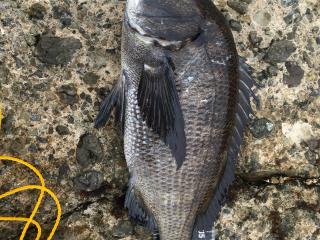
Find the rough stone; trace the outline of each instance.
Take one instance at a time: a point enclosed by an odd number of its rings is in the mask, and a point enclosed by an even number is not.
[[[258,24],[264,27],[267,27],[265,26],[269,25],[270,21],[271,21],[271,17],[270,13],[265,10],[261,10],[259,11],[254,15],[253,20]]]
[[[273,43],[272,44],[269,48],[266,55],[265,60],[270,63],[276,64],[277,63],[285,62],[290,56],[292,53],[296,51],[296,47],[294,43],[291,41],[285,40],[281,40]]]
[[[262,138],[270,134],[273,128],[274,128],[274,124],[272,122],[265,118],[260,118],[262,119],[254,119],[249,126],[251,132],[255,138]]]
[[[300,0],[281,0],[281,4],[286,7],[292,6],[293,5],[298,5],[299,1]]]
[[[299,9],[295,9],[286,16],[285,15],[284,20],[286,24],[291,24],[301,20],[302,17]]]
[[[70,134],[70,132],[67,126],[64,126],[60,125],[56,127],[56,130],[59,135],[66,135]]]
[[[72,59],[77,50],[81,48],[82,46],[81,42],[77,39],[73,38],[63,38],[48,36],[41,36],[38,43],[36,47],[37,51],[36,55],[40,61],[50,65],[65,65],[69,63]]]
[[[295,62],[286,62],[285,65],[289,75],[287,75],[285,74],[283,78],[284,83],[288,85],[288,87],[297,87],[301,82],[304,76],[304,70]]]
[[[9,17],[4,17],[6,18],[1,19],[1,21],[3,25],[3,26],[8,27],[10,27],[12,25],[13,21],[13,19]]]
[[[305,154],[306,159],[313,165],[316,165],[318,163],[319,159],[319,155],[316,153],[312,151],[308,150]]]
[[[74,186],[76,190],[90,192],[97,190],[102,186],[103,182],[103,174],[99,172],[91,170],[92,171],[87,171],[80,174],[74,178]]]
[[[121,221],[119,224],[114,227],[112,231],[112,235],[117,238],[123,238],[132,234],[133,232],[133,227],[130,221]]]
[[[102,160],[103,154],[103,150],[100,142],[98,138],[95,136],[91,134],[86,134],[81,136],[77,147],[76,153],[76,157],[77,161],[81,166],[86,167],[92,164]]]
[[[71,25],[72,21],[72,15],[70,11],[67,7],[58,5],[60,6],[55,6],[52,8],[53,16],[55,19],[59,19],[63,27],[66,27]]]
[[[99,78],[100,77],[96,74],[92,72],[89,72],[85,74],[83,78],[83,81],[87,84],[91,85],[95,85],[97,82]]]
[[[64,163],[59,167],[59,171],[58,176],[59,180],[65,179],[68,178],[68,173],[70,172],[70,168],[68,164]]]
[[[272,65],[268,67],[267,71],[270,76],[276,76],[279,70],[276,66],[272,66]]]
[[[3,84],[7,84],[9,80],[9,77],[8,79],[10,72],[6,66],[5,65],[5,64],[0,63],[0,87]]]
[[[315,151],[316,151],[320,152],[320,138],[318,139],[311,139],[306,142],[306,143],[310,150]]]
[[[263,38],[258,36],[256,31],[251,31],[249,34],[249,41],[250,41],[252,45],[256,47],[257,46],[262,42]]]
[[[2,120],[1,129],[4,133],[8,133],[12,131],[13,129],[15,120],[14,119],[14,113],[11,109],[11,111],[8,111],[8,112],[4,118]]]
[[[227,2],[228,6],[237,12],[241,14],[245,14],[247,12],[248,6],[246,2],[234,0],[228,0]]]
[[[138,239],[141,239],[152,240],[152,239],[150,231],[144,227],[139,225],[137,225],[136,227],[135,225],[134,231],[137,236]]]
[[[79,98],[77,94],[77,90],[75,86],[72,84],[66,84],[68,85],[63,85],[58,88],[57,92],[60,98],[61,102],[65,103],[66,104],[71,105],[76,104],[79,100]]]
[[[239,24],[241,23],[235,20],[231,19],[229,22],[230,28],[235,31],[240,32],[242,28],[241,24]]]
[[[24,64],[22,60],[18,57],[15,57],[16,65],[16,66],[18,69],[21,68]]]
[[[46,9],[42,4],[38,3],[35,3],[30,7],[29,12],[29,17],[33,19],[42,20],[46,14]]]

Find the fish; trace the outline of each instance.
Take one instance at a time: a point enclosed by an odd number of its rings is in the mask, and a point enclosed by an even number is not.
[[[253,113],[251,100],[259,101],[253,90],[257,84],[251,76],[253,69],[247,64],[245,59],[238,56],[233,36],[223,15],[210,0],[127,0],[123,24],[121,50],[121,76],[108,95],[103,101],[95,122],[95,128],[103,127],[111,117],[122,130],[125,156],[130,175],[129,187],[126,194],[125,205],[131,217],[151,230],[155,239],[168,240],[215,239],[216,235],[213,225],[218,216],[229,187],[235,179],[235,170],[238,156],[246,128]]]

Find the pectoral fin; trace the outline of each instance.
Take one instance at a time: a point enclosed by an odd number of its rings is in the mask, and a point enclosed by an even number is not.
[[[151,129],[160,136],[161,139],[170,147],[172,154],[176,160],[177,166],[179,169],[184,162],[186,153],[186,142],[184,128],[184,121],[177,90],[173,71],[167,58],[163,58],[163,60],[157,62],[157,64],[150,65],[146,64],[144,66],[144,70],[141,77],[138,92],[138,103],[142,113],[143,118]]]
[[[110,117],[112,110],[115,109],[115,116],[116,122],[120,122],[123,130],[124,126],[125,118],[126,94],[126,75],[124,71],[122,75],[122,76],[118,83],[114,86],[110,93],[103,102],[102,102],[100,111],[95,121],[95,127],[98,128],[102,127],[106,124]]]

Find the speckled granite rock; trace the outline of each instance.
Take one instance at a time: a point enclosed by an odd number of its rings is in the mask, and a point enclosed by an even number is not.
[[[119,75],[121,26],[125,1],[109,0],[104,1],[34,0],[0,0],[0,101],[4,106],[4,119],[0,137],[0,154],[16,156],[26,160],[38,167],[45,177],[47,186],[55,191],[61,202],[63,210],[62,222],[54,239],[149,239],[150,235],[141,227],[129,221],[123,203],[128,178],[119,131],[110,124],[104,130],[93,129],[93,120],[99,108],[99,104]],[[257,92],[262,107],[256,110],[243,146],[235,185],[232,189],[216,225],[220,239],[320,239],[320,180],[320,47],[319,43],[320,29],[320,4],[318,0],[292,1],[242,0],[215,0],[217,4],[233,27],[235,38],[240,55],[246,57],[255,70],[254,74],[262,86]],[[15,187],[36,182],[36,178],[22,167],[0,162],[0,193]],[[0,202],[0,215],[25,216],[29,214],[36,199],[36,193],[26,192]],[[54,218],[54,202],[47,197],[36,218],[43,225],[45,233],[51,229]],[[0,223],[0,239],[16,239],[22,228],[22,224]],[[27,239],[34,239],[34,230],[30,230]]]

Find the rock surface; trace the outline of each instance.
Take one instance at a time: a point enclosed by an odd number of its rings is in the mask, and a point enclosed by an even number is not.
[[[62,220],[54,239],[110,239],[152,239],[147,231],[129,220],[123,207],[128,178],[120,131],[110,124],[103,130],[93,129],[93,121],[98,111],[100,103],[119,76],[121,32],[123,12],[125,1],[75,1],[49,0],[43,1],[7,0],[0,2],[0,101],[4,107],[3,112],[4,116],[0,137],[0,155],[17,156],[35,165],[43,174],[47,186],[57,194],[63,209]],[[318,0],[299,1],[295,0],[267,1],[215,0],[217,7],[221,9],[233,26],[235,39],[240,55],[246,58],[254,69],[254,75],[263,87],[256,91],[261,103],[261,108],[257,109],[246,135],[237,170],[237,181],[232,188],[216,224],[218,239],[294,239],[320,239],[320,113],[320,51],[319,38],[320,4]],[[37,183],[37,179],[22,166],[0,161],[0,194],[15,187]],[[0,201],[0,216],[28,216],[36,200],[37,192],[25,192]],[[42,225],[45,239],[53,224],[56,209],[53,201],[46,197],[36,217]],[[0,239],[17,239],[22,229],[22,224],[0,222]],[[35,231],[31,228],[26,239],[34,239]]]
[[[78,39],[72,38],[61,38],[57,37],[47,36],[43,35],[45,36],[40,36],[36,47],[37,53],[37,58],[41,61],[48,64],[53,65],[60,65],[58,64],[64,65],[68,64],[72,59],[73,55],[77,50],[81,48],[81,43]]]

